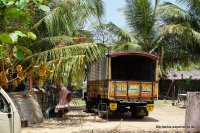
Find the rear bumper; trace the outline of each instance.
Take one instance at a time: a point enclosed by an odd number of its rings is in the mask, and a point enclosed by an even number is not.
[[[109,101],[109,105],[111,103],[117,103],[117,110],[116,108],[115,112],[123,112],[121,113],[129,111],[131,112],[135,112],[136,114],[142,110],[144,110],[145,115],[146,113],[145,117],[146,116],[148,115],[148,111],[146,109],[148,104],[154,104],[154,101],[141,101],[143,102],[139,101]]]
[[[154,101],[150,100],[140,101],[131,101],[117,100],[111,100],[110,103],[114,102],[120,105],[127,106],[135,105],[135,106],[139,105],[137,106],[146,106],[146,104],[154,104]]]
[[[124,101],[120,100],[122,101],[110,101],[110,103],[114,102],[117,103],[118,106],[122,106],[129,107],[127,106],[131,107],[138,106],[142,106],[146,107],[147,104],[154,104],[154,101]]]

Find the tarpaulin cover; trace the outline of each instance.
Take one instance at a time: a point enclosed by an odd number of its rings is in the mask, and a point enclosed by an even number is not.
[[[57,112],[61,109],[68,108],[69,104],[70,100],[71,102],[72,97],[71,96],[71,92],[65,87],[61,87],[61,89],[59,95],[59,102],[57,106],[56,104],[55,112]]]
[[[20,115],[21,121],[26,121],[27,119],[28,123],[29,124],[35,124],[43,122],[44,120],[43,114],[41,110],[40,106],[36,100],[35,100],[31,94],[27,94],[29,93],[22,91],[24,92],[15,92],[9,93],[9,95],[13,101],[16,106],[18,110]]]

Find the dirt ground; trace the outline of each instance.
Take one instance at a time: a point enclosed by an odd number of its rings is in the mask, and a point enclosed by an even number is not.
[[[117,115],[114,117],[108,119],[108,122],[107,120],[98,118],[98,116],[95,118],[94,114],[86,113],[81,110],[70,111],[70,112],[66,114],[63,118],[47,120],[43,123],[35,125],[30,125],[29,127],[25,128],[22,129],[22,133],[94,133],[121,133],[148,132],[180,132],[184,132],[184,127],[176,127],[179,126],[184,126],[185,118],[185,109],[182,109],[172,105],[170,102],[166,103],[165,101],[160,101],[162,102],[157,103],[153,112],[150,112],[149,116],[144,118],[140,120],[131,118],[129,113],[121,115]]]

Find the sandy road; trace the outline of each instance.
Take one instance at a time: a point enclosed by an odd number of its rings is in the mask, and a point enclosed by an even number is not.
[[[156,105],[154,112],[150,112],[149,116],[141,120],[131,118],[129,113],[122,115],[118,115],[112,118],[109,118],[108,123],[105,119],[101,119],[97,117],[96,118],[91,114],[85,113],[81,111],[75,111],[67,113],[65,117],[61,119],[56,119],[45,121],[44,123],[35,125],[31,125],[30,127],[22,129],[22,133],[79,133],[77,132],[86,133],[90,133],[95,132],[93,133],[109,132],[116,133],[121,132],[125,132],[129,133],[134,132],[169,132],[183,132],[184,128],[180,126],[184,126],[185,118],[185,109],[177,108],[176,106],[172,106],[169,102],[168,104],[160,104]]]

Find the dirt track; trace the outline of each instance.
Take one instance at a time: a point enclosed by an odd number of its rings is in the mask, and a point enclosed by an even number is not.
[[[175,126],[184,126],[185,116],[185,109],[177,108],[176,106],[172,106],[171,103],[165,104],[164,105],[164,101],[161,103],[157,104],[154,111],[150,112],[149,116],[141,120],[131,118],[129,113],[122,115],[118,115],[112,118],[109,118],[108,123],[105,119],[101,119],[97,117],[95,118],[93,114],[83,113],[85,112],[79,111],[72,111],[66,114],[64,118],[60,119],[56,119],[45,121],[44,123],[36,125],[33,125],[27,128],[22,128],[22,133],[74,133],[78,132],[85,133],[95,132],[93,133],[110,132],[114,133],[123,132],[158,132],[162,131],[173,132],[177,132],[177,131],[181,132],[185,131],[183,127],[172,127]]]

